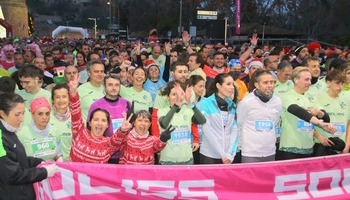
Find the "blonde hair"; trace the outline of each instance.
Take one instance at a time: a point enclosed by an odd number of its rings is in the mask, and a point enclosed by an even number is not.
[[[291,75],[291,79],[293,82],[294,84],[294,79],[296,78],[300,78],[300,74],[303,72],[307,72],[311,73],[309,69],[308,68],[308,67],[303,66],[299,66],[294,69],[293,70]]]

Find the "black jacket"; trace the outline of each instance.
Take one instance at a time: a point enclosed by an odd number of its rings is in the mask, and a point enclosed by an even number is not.
[[[37,158],[31,157],[27,157],[24,147],[20,141],[15,133],[7,130],[0,120],[0,130],[3,134],[0,134],[1,138],[0,143],[0,199],[12,200],[29,199],[35,199],[35,195],[33,187],[33,183],[40,181],[47,178],[47,172],[45,168],[35,168],[44,160]]]

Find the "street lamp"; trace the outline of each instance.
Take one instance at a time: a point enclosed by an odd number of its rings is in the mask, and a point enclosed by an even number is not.
[[[110,8],[109,11],[109,19],[110,17],[109,22],[110,26],[112,23],[112,2],[111,1],[113,0],[108,0],[107,2],[107,6],[108,4]]]
[[[97,27],[96,18],[88,18],[88,20],[93,20],[94,22],[94,37],[96,40],[97,34]]]

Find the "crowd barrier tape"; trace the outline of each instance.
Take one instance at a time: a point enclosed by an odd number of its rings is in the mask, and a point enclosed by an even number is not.
[[[44,200],[53,199],[63,200],[76,199],[90,200],[105,199],[124,199],[128,200],[139,199],[230,199],[276,199],[280,200],[287,199],[350,199],[350,155],[337,155],[335,156],[321,157],[306,159],[247,164],[217,165],[196,165],[174,166],[170,165],[164,166],[156,165],[148,166],[126,165],[98,164],[72,163],[58,162],[59,170],[53,177],[34,184],[38,199]]]

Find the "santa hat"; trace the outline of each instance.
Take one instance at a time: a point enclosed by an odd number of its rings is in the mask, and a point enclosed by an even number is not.
[[[321,45],[317,42],[310,42],[312,43],[308,44],[307,48],[311,51],[314,52],[318,47],[319,51],[321,49]]]
[[[257,60],[254,60],[250,62],[248,66],[245,70],[245,73],[248,74],[250,69],[254,66],[256,66],[260,68],[261,69],[263,69],[263,63],[261,61]]]
[[[148,59],[145,64],[144,68],[147,69],[153,65],[156,65],[155,61],[150,59]]]

